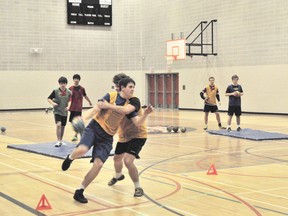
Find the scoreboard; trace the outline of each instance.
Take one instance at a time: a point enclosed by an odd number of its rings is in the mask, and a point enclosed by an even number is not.
[[[91,25],[108,26],[112,26],[112,0],[67,0],[67,23],[73,25]]]

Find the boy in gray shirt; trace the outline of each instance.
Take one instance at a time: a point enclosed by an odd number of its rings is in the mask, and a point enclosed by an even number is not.
[[[67,116],[68,112],[71,102],[71,96],[72,94],[70,90],[66,88],[68,81],[66,77],[61,77],[59,79],[58,78],[59,88],[53,90],[49,97],[48,96],[48,101],[53,107],[53,111],[55,120],[56,128],[57,144],[56,142],[55,147],[60,147],[63,143],[62,139],[63,139],[64,132],[67,121]]]

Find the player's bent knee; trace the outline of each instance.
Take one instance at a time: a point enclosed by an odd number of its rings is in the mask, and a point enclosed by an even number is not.
[[[100,158],[95,158],[93,163],[93,167],[102,168],[104,164]]]
[[[134,162],[134,157],[135,159],[134,155],[133,158],[129,157],[130,158],[125,158],[124,161],[124,163],[127,168],[131,166]]]
[[[84,155],[89,151],[89,149],[86,145],[82,145],[80,144],[76,149],[77,154]]]

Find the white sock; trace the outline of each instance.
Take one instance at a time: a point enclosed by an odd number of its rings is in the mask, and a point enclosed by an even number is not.
[[[86,187],[82,184],[81,184],[79,188],[80,189],[81,189],[85,190]]]
[[[135,189],[136,188],[140,188],[140,182],[138,181],[139,182],[134,182]]]
[[[71,160],[75,160],[71,157],[71,153],[68,158]]]
[[[237,125],[237,127],[240,127],[240,125]]]
[[[116,172],[114,177],[117,179],[122,176],[122,173],[118,173]]]
[[[231,128],[231,125],[228,125],[227,128]]]

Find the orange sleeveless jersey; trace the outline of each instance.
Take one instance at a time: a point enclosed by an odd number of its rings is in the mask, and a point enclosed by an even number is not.
[[[127,142],[135,138],[147,138],[147,134],[146,123],[145,123],[138,127],[129,119],[126,117],[124,117],[124,118],[120,124],[120,126],[118,130],[119,142]],[[138,114],[140,116],[142,116],[142,108],[139,109]]]
[[[110,109],[102,109],[101,111],[94,116],[94,120],[98,122],[105,132],[113,136],[114,135],[115,135],[122,120],[125,116],[125,114],[121,114],[114,111]],[[115,105],[118,93],[116,92],[111,92],[110,94],[109,92],[110,98],[110,99],[109,103]],[[124,105],[124,106],[128,104],[129,102],[127,99],[126,102]]]
[[[214,87],[214,89],[210,89],[212,88],[208,85],[206,87],[206,92],[205,92],[208,97],[209,97],[207,101],[205,102],[206,104],[217,105],[216,98],[216,96],[218,92],[218,88],[215,84]]]

